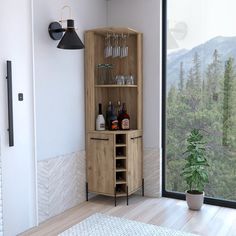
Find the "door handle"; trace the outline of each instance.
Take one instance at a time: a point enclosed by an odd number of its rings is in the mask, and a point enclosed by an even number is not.
[[[7,83],[7,88],[8,106],[8,123],[9,141],[9,145],[10,147],[14,146],[14,133],[13,116],[13,107],[12,90],[12,65],[11,61],[7,61],[7,77],[6,75]]]
[[[91,138],[91,140],[105,141],[109,141],[109,138]]]
[[[142,136],[138,136],[136,137],[132,137],[131,140],[133,140],[137,139],[142,138]]]

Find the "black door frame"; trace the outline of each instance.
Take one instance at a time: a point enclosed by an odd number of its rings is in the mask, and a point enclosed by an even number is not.
[[[166,168],[165,170],[166,162],[166,130],[166,67],[167,45],[167,1],[169,0],[162,0],[162,196],[165,197],[178,199],[185,200],[185,194],[183,193],[167,191],[165,188],[166,178]],[[233,208],[236,208],[236,201],[231,201],[213,198],[207,197],[205,197],[204,202],[204,203],[214,205]]]

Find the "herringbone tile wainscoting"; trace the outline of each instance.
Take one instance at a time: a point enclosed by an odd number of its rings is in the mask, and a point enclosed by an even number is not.
[[[63,212],[68,209],[77,205],[85,200],[85,151],[74,153],[38,162],[38,195],[39,213],[38,211],[39,218],[39,222],[42,222],[58,214]]]
[[[85,167],[85,154],[84,150],[79,152],[70,154],[38,162],[38,188],[39,222],[42,222],[50,218],[63,212],[68,209],[77,205],[85,200],[85,184],[86,180]],[[144,149],[144,168],[145,190],[145,195],[152,197],[160,197],[160,157],[159,152],[155,149]]]

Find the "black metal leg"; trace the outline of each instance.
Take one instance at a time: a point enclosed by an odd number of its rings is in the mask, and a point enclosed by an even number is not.
[[[88,201],[88,183],[86,181],[86,201]]]
[[[127,193],[126,191],[127,197],[126,195],[127,199],[127,207],[129,203],[129,200],[128,189],[128,185],[126,188]]]
[[[142,196],[144,196],[144,177],[142,180]]]
[[[114,189],[114,200],[115,208],[117,204],[116,197],[116,186]]]

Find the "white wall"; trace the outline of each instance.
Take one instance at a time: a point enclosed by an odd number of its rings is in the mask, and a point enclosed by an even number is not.
[[[38,160],[42,160],[78,151],[84,149],[85,136],[84,135],[84,125],[85,127],[84,115],[84,50],[63,50],[56,48],[58,41],[54,41],[49,37],[47,29],[50,22],[61,20],[61,8],[65,5],[70,5],[72,9],[72,16],[75,20],[75,24],[78,29],[78,33],[83,42],[83,31],[92,28],[106,26],[106,0],[87,0],[73,1],[65,0],[61,1],[55,0],[34,0],[34,19],[35,69],[36,91],[36,116],[37,138],[37,152]],[[63,14],[66,18],[69,12],[65,10]]]
[[[144,86],[144,148],[160,148],[161,136],[160,137],[161,126],[160,121],[161,97],[160,90],[161,92],[160,59],[160,55],[161,51],[160,46],[161,38],[160,29],[160,6],[161,8],[160,0],[112,0],[108,2],[108,26],[124,26],[133,28],[144,33],[144,45],[143,52],[144,56],[143,61],[144,74],[143,78]]]
[[[32,21],[31,0],[13,1],[15,0],[1,0],[0,15],[0,31],[5,35],[0,38],[0,150],[2,177],[2,182],[0,186],[2,189],[3,212],[0,212],[0,216],[3,216],[3,228],[5,236],[10,236],[15,235],[35,225],[36,223],[36,198],[34,141],[34,102],[33,85],[32,40]],[[6,60],[12,60],[13,102],[15,146],[9,148],[8,137],[7,104],[6,81]],[[24,93],[24,101],[18,101],[18,93]]]

